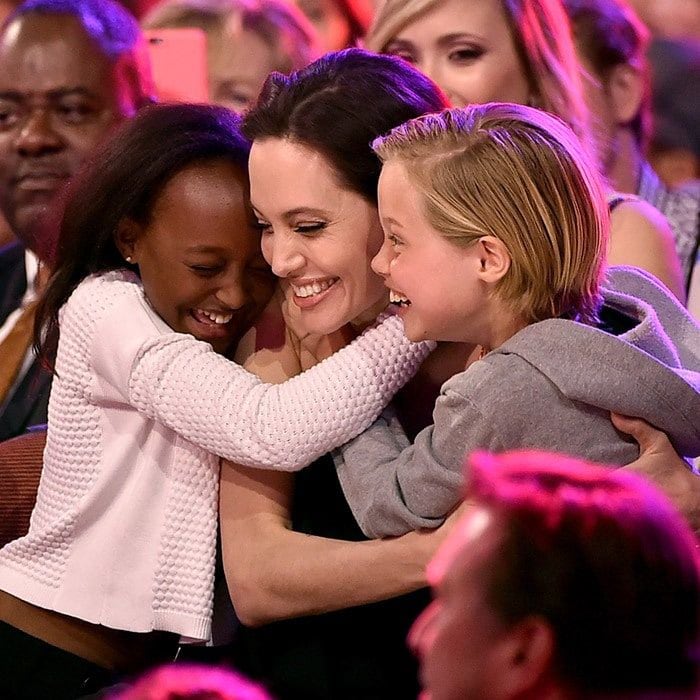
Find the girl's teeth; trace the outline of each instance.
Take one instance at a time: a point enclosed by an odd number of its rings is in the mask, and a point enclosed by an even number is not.
[[[390,290],[389,298],[391,303],[397,304],[410,305],[410,302],[408,298],[398,293],[393,290]]]
[[[234,314],[220,314],[208,311],[200,310],[202,314],[211,321],[218,325],[222,325],[228,323],[232,318]]]
[[[310,284],[299,286],[292,285],[293,290],[295,295],[302,298],[306,298],[320,293],[326,290],[335,283],[336,280],[328,281],[327,279],[322,281],[316,281]]]

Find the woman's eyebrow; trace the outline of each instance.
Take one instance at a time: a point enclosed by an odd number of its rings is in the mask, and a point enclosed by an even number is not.
[[[298,207],[284,212],[284,216],[289,217],[297,216],[303,214],[308,214],[312,215],[323,216],[327,215],[326,211],[322,209],[313,207]]]

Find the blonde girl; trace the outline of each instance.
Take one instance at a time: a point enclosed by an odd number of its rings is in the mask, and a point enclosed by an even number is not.
[[[520,447],[560,451],[611,464],[627,464],[637,457],[637,448],[622,439],[609,422],[609,411],[639,416],[667,431],[679,453],[693,456],[700,448],[700,431],[695,417],[700,406],[700,329],[667,290],[651,276],[633,268],[611,268],[604,280],[605,252],[609,230],[607,203],[597,170],[573,132],[559,120],[539,110],[514,104],[487,104],[416,118],[373,143],[384,164],[379,183],[379,210],[386,241],[371,265],[384,279],[410,338],[479,343],[483,358],[444,384],[433,415],[434,424],[422,431],[408,448],[381,421],[343,448],[339,477],[356,519],[366,534],[376,538],[436,524],[459,501],[463,456],[478,448],[497,452]]]

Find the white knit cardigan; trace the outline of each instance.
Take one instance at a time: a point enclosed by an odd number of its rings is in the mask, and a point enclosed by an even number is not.
[[[166,630],[194,639],[209,639],[213,596],[219,464],[218,455],[253,466],[277,469],[298,469],[367,428],[397,389],[412,375],[429,350],[428,344],[411,344],[405,338],[400,320],[391,315],[334,356],[282,385],[268,385],[188,335],[173,333],[151,309],[135,274],[119,271],[89,278],[78,287],[61,312],[61,333],[49,410],[49,425],[41,483],[28,534],[0,550],[0,589],[33,604],[108,627],[139,632]]]

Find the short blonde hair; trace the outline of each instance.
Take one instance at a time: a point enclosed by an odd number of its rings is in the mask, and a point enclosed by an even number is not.
[[[589,111],[584,100],[579,64],[576,54],[568,17],[560,0],[499,0],[507,20],[513,42],[533,95],[535,106],[558,116],[570,126],[592,155],[596,152],[592,140]],[[384,54],[390,43],[402,30],[445,0],[384,0],[374,19],[366,38],[365,45],[367,49]]]
[[[560,120],[541,111],[521,105],[493,103],[446,111],[413,119],[373,142],[373,148],[383,162],[396,160],[405,166],[409,178],[424,198],[425,215],[430,225],[457,246],[466,246],[484,236],[494,236],[503,242],[511,255],[511,266],[494,291],[529,322],[561,316],[593,324],[600,304],[599,287],[603,271],[609,231],[609,214],[600,175],[573,132]]]
[[[162,0],[143,18],[142,25],[148,29],[183,28],[192,27],[202,29],[206,34],[223,31],[227,27],[251,31],[256,34],[270,47],[273,57],[274,69],[285,74],[304,67],[317,58],[319,52],[317,35],[313,27],[303,14],[293,5],[281,0]]]

